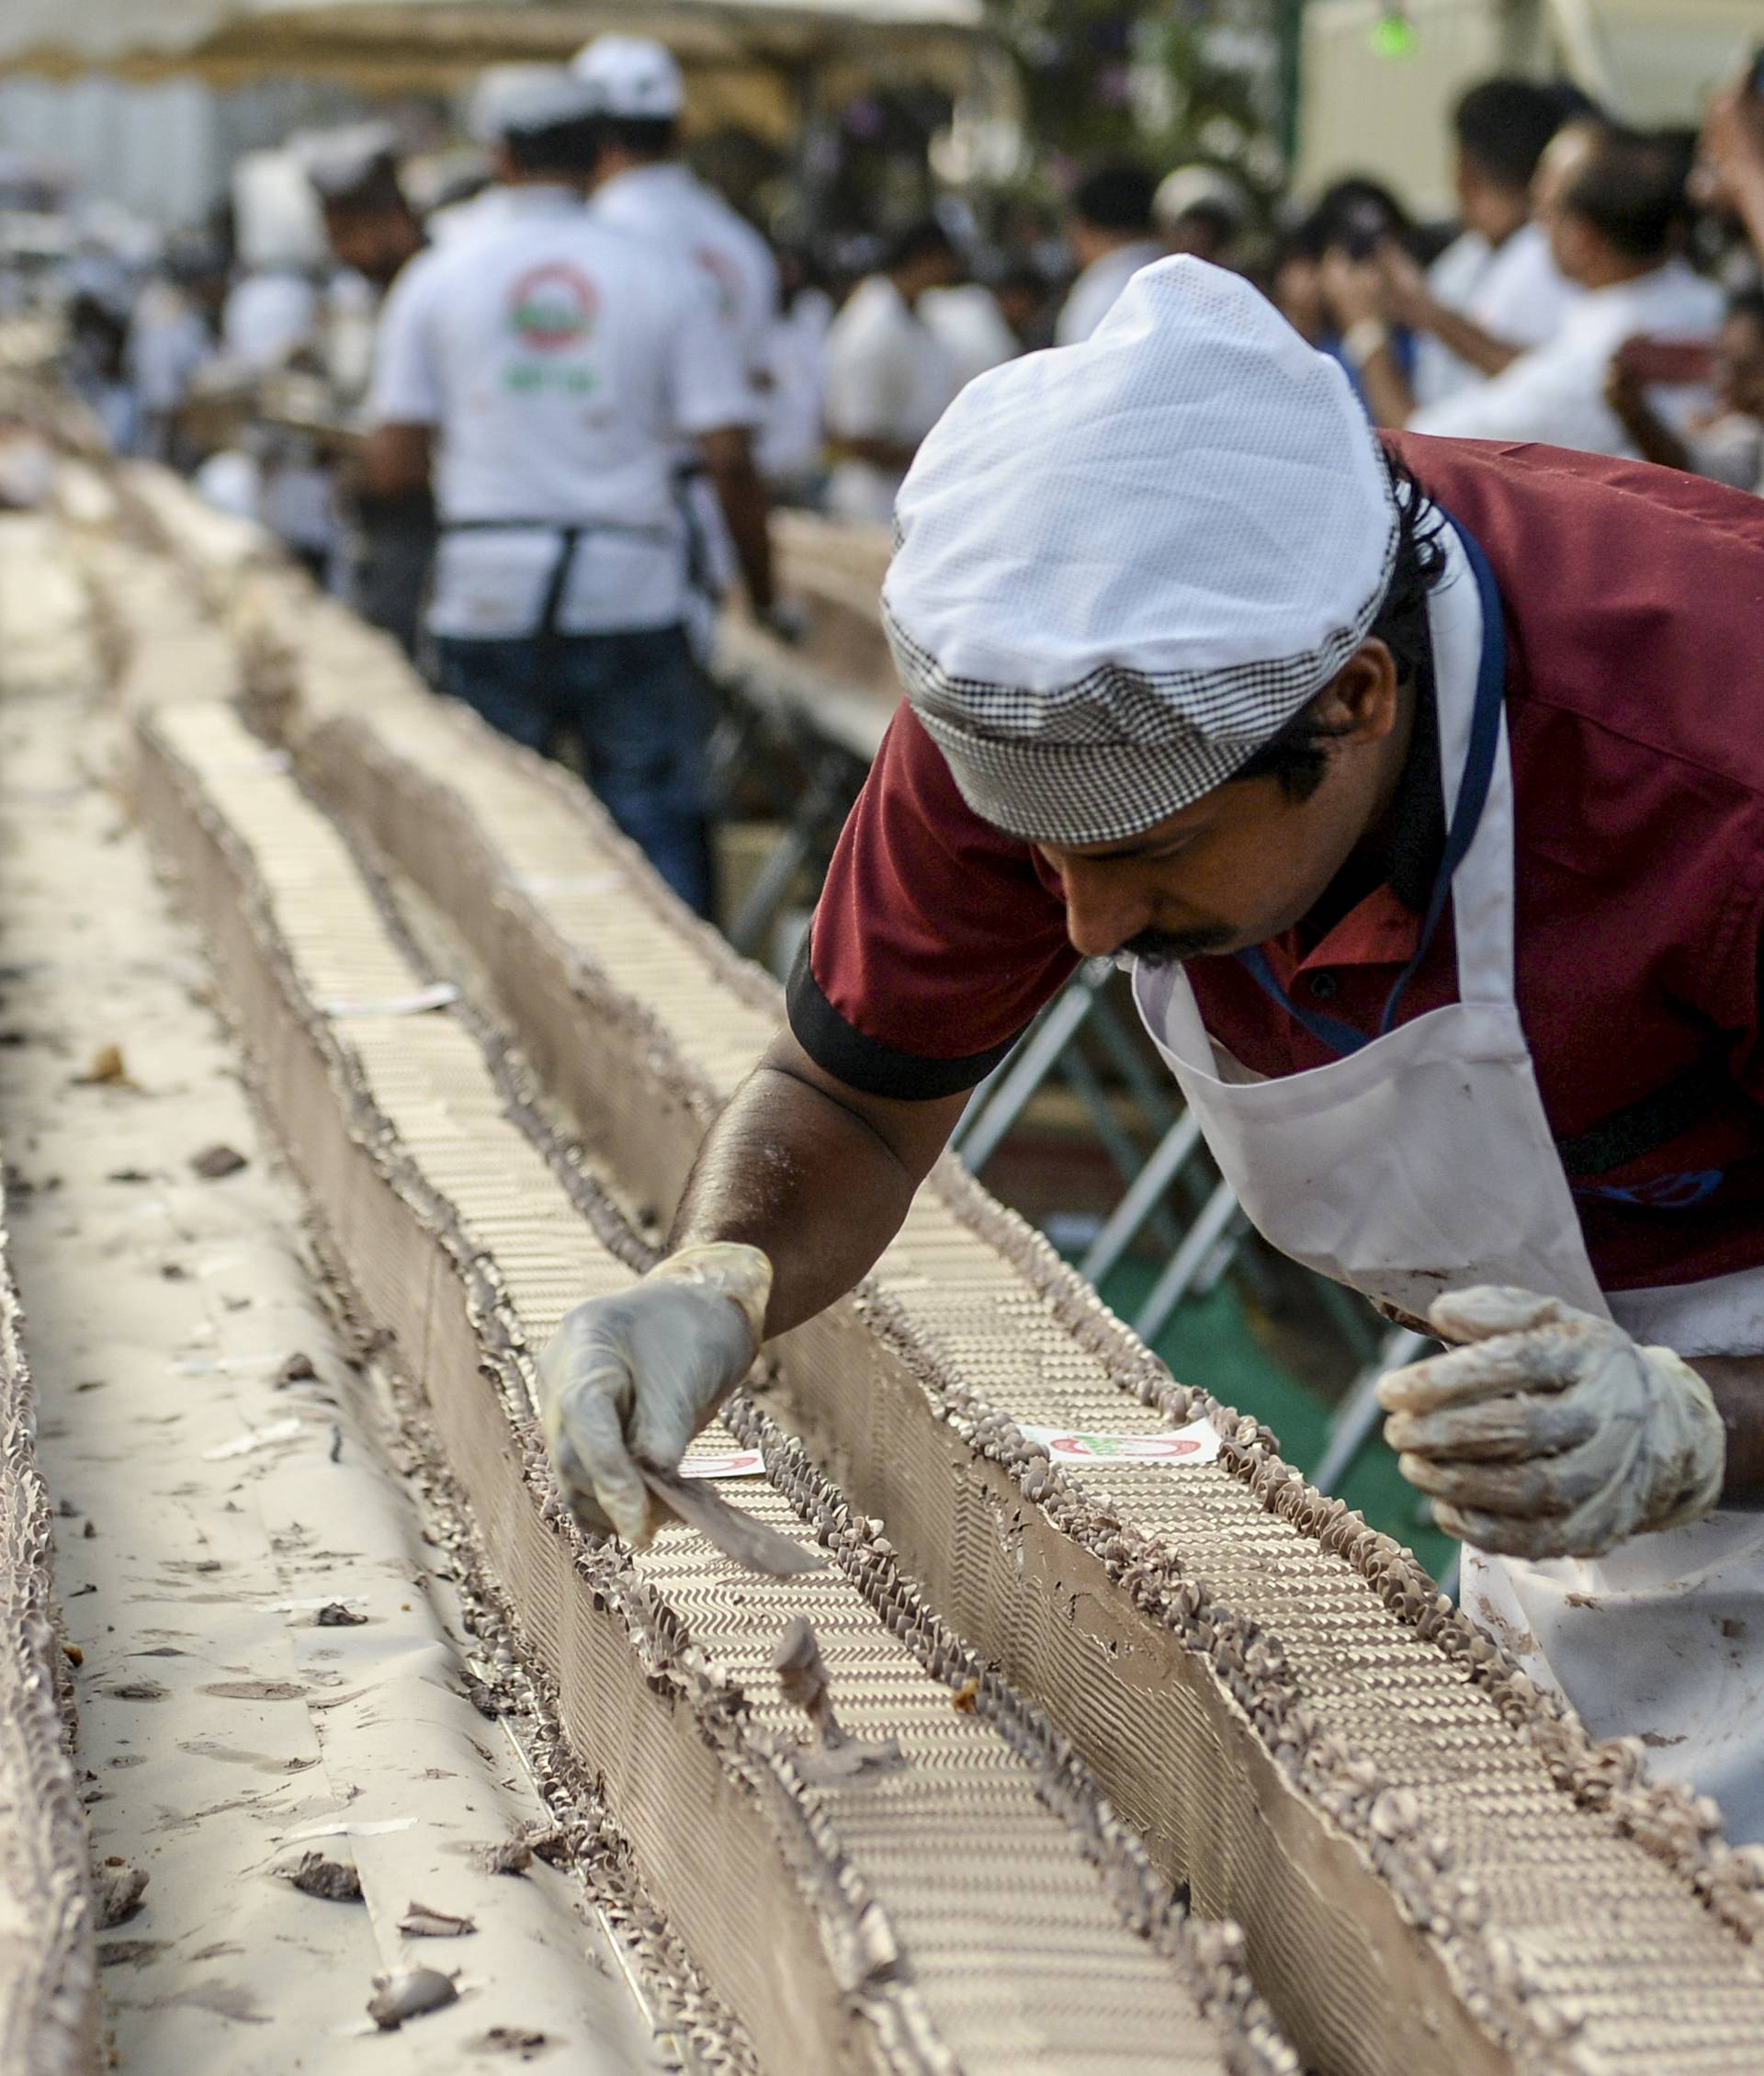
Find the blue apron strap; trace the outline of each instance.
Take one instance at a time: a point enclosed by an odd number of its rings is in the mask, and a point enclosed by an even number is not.
[[[1443,514],[1464,549],[1477,586],[1481,607],[1482,641],[1471,729],[1458,797],[1423,920],[1416,953],[1400,974],[1387,997],[1376,1034],[1365,1034],[1341,1020],[1300,1008],[1276,979],[1261,946],[1237,954],[1238,961],[1263,990],[1314,1037],[1341,1056],[1349,1055],[1392,1030],[1402,996],[1427,957],[1449,897],[1453,877],[1475,838],[1487,800],[1498,746],[1506,674],[1504,623],[1498,588],[1485,553],[1474,536],[1449,514]]]
[[[1475,575],[1481,607],[1482,641],[1471,729],[1456,806],[1421,928],[1417,952],[1397,980],[1386,1002],[1377,1035],[1385,1035],[1393,1027],[1401,997],[1427,956],[1445,908],[1453,878],[1474,840],[1486,805],[1498,747],[1506,675],[1504,618],[1500,596],[1487,557],[1474,535],[1447,514]]]
[[[1294,1002],[1273,973],[1261,946],[1236,954],[1238,961],[1270,997],[1277,1003],[1308,1032],[1336,1053],[1345,1056],[1358,1050],[1370,1042],[1368,1036],[1344,1021],[1309,1010]]]

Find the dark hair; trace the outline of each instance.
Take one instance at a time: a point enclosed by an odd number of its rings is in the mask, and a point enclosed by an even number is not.
[[[541,128],[508,131],[501,141],[509,158],[521,173],[535,176],[553,173],[575,177],[592,174],[600,153],[601,126],[592,117],[580,117]]]
[[[1335,181],[1321,193],[1313,213],[1329,230],[1328,243],[1340,243],[1342,233],[1350,224],[1367,220],[1374,212],[1384,220],[1384,227],[1390,235],[1406,238],[1413,229],[1413,220],[1403,204],[1385,184],[1367,175],[1351,175]]]
[[[115,310],[100,297],[87,290],[80,290],[71,300],[66,312],[69,327],[76,335],[101,346],[107,355],[120,362],[129,330],[129,319]]]
[[[1384,641],[1393,655],[1399,685],[1422,690],[1430,686],[1432,666],[1426,600],[1443,571],[1445,559],[1439,537],[1445,522],[1404,463],[1386,454],[1385,462],[1397,508],[1398,536],[1393,570],[1384,599],[1367,634]],[[1340,730],[1318,720],[1319,692],[1233,775],[1233,780],[1272,777],[1289,801],[1298,805],[1312,797],[1323,780]]]
[[[1458,101],[1453,119],[1460,152],[1489,178],[1509,190],[1527,188],[1543,153],[1563,121],[1562,99],[1551,87],[1515,76],[1496,76],[1471,87]]]
[[[995,294],[1018,293],[1046,298],[1048,291],[1047,280],[1040,269],[1030,262],[1018,260],[1007,265],[990,282]]]
[[[1658,263],[1668,258],[1689,210],[1684,188],[1688,169],[1680,141],[1662,133],[1643,132],[1615,125],[1600,125],[1588,161],[1567,186],[1560,206],[1591,225],[1609,244],[1630,260]]]
[[[956,247],[951,235],[935,217],[927,215],[909,222],[888,238],[883,250],[881,265],[884,271],[892,272],[911,266],[927,257],[944,255],[956,256]]]
[[[1279,244],[1273,262],[1273,272],[1289,258],[1302,258],[1314,262],[1320,261],[1329,247],[1328,225],[1314,208],[1289,230]]]
[[[1098,168],[1080,183],[1073,194],[1071,206],[1078,219],[1103,232],[1147,234],[1152,230],[1155,187],[1150,176],[1135,164],[1124,163]]]
[[[1734,292],[1728,299],[1724,313],[1726,317],[1745,319],[1764,328],[1764,288],[1747,288]]]
[[[663,158],[673,153],[679,137],[679,120],[673,117],[618,117],[605,115],[598,119],[599,134],[607,143],[640,158]]]
[[[1282,257],[1297,256],[1318,260],[1332,247],[1342,246],[1359,257],[1367,257],[1386,236],[1406,244],[1413,231],[1412,220],[1389,188],[1368,176],[1351,176],[1331,184],[1289,233],[1283,246]]]
[[[1241,228],[1241,221],[1237,213],[1225,203],[1213,198],[1201,197],[1186,204],[1167,221],[1170,226],[1190,221],[1204,224],[1224,243],[1237,235]]]
[[[378,213],[409,209],[394,159],[389,154],[380,154],[366,162],[356,177],[340,186],[325,186],[314,181],[322,211],[327,217]]]
[[[1589,120],[1603,122],[1607,119],[1599,103],[1574,81],[1564,76],[1558,76],[1547,83],[1545,89],[1555,105],[1558,128],[1576,122]]]

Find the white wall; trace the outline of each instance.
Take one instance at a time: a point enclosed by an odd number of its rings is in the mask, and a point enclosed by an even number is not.
[[[1420,215],[1446,215],[1453,210],[1451,109],[1467,84],[1499,71],[1525,68],[1535,46],[1529,21],[1536,10],[1495,0],[1408,0],[1416,43],[1408,56],[1384,59],[1372,47],[1373,29],[1384,9],[1377,0],[1310,0],[1304,16],[1297,187],[1309,194],[1345,173],[1369,173],[1385,180]]]
[[[190,79],[139,85],[96,74],[63,84],[22,77],[0,79],[0,144],[74,176],[85,194],[122,203],[134,213],[167,226],[198,221],[224,193],[232,164],[242,152],[275,143],[299,126],[352,119],[366,106],[359,97],[337,89],[293,81],[272,82],[220,94]]]
[[[1450,210],[1451,108],[1465,85],[1497,71],[1574,71],[1587,90],[1614,104],[1614,112],[1642,123],[1693,123],[1710,89],[1750,42],[1764,40],[1764,0],[1408,0],[1417,37],[1413,52],[1398,60],[1382,59],[1371,47],[1372,28],[1383,10],[1377,0],[1310,0],[1305,10],[1298,184],[1306,192],[1348,171],[1367,171],[1385,178],[1421,213]],[[1577,46],[1590,63],[1564,66]]]
[[[1764,0],[1600,0],[1589,9],[1594,33],[1608,64],[1623,113],[1637,122],[1683,122],[1695,119],[1710,88],[1724,79],[1744,55],[1764,40]]]
[[[0,81],[0,142],[49,168],[73,175],[85,192],[120,202],[139,214],[167,224],[196,220],[209,208],[217,188],[218,126],[213,95],[194,82],[174,81],[148,85],[130,85],[99,76],[62,84],[18,77]]]

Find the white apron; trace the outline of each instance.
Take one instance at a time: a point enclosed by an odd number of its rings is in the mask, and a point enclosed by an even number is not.
[[[1461,998],[1367,1040],[1337,1026],[1349,1050],[1322,1067],[1272,1079],[1257,1078],[1209,1039],[1182,968],[1135,966],[1134,999],[1226,1176],[1258,1231],[1288,1255],[1394,1308],[1420,1317],[1442,1291],[1492,1282],[1553,1294],[1690,1355],[1764,1353],[1764,1270],[1654,1292],[1600,1293],[1539,1092],[1514,996],[1513,795],[1503,703],[1504,653],[1498,595],[1479,548],[1460,529],[1446,530],[1447,572],[1429,601],[1449,840],[1422,946],[1451,888]],[[1702,1523],[1631,1539],[1603,1559],[1529,1563],[1464,1549],[1464,1607],[1504,1643],[1535,1680],[1562,1690],[1595,1736],[1640,1735],[1658,1772],[1718,1797],[1734,1841],[1764,1839],[1764,1515],[1722,1511]],[[1306,1011],[1303,1019],[1331,1038],[1330,1020]]]

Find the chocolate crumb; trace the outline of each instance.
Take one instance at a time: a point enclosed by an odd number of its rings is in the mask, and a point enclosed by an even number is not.
[[[194,1174],[204,1179],[219,1179],[232,1174],[244,1168],[249,1164],[246,1157],[224,1143],[216,1143],[191,1157],[189,1164]]]

